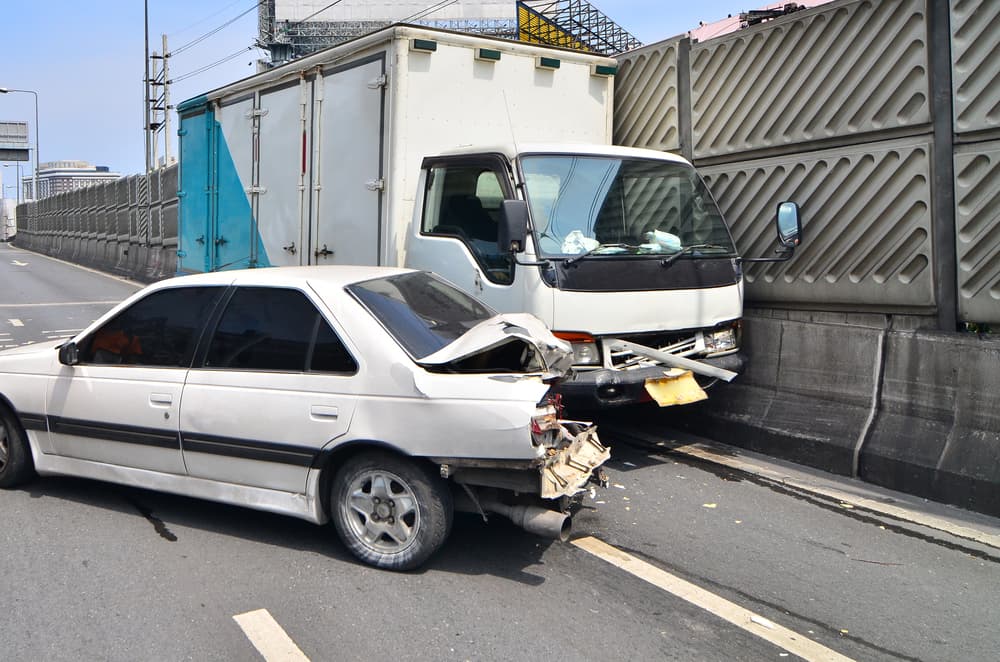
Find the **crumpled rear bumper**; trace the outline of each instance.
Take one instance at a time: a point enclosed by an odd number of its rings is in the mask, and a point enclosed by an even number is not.
[[[585,490],[587,484],[591,482],[606,485],[607,479],[601,466],[610,458],[610,449],[601,444],[594,426],[590,426],[575,436],[572,442],[560,449],[548,449],[541,470],[541,496],[544,500],[575,496]]]

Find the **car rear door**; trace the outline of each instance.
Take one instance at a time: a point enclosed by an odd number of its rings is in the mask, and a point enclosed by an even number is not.
[[[79,364],[62,367],[59,374],[49,381],[46,406],[51,444],[55,453],[63,456],[121,466],[181,475],[185,473],[178,434],[178,414],[184,380],[205,321],[225,292],[225,287],[178,287],[156,291],[134,303],[78,343]]]
[[[358,366],[337,333],[307,294],[295,288],[265,287],[239,287],[234,290],[212,334],[187,379],[181,404],[180,423],[184,457],[189,475],[224,482],[296,493],[305,492],[308,472],[325,444],[347,433],[356,403],[355,389]]]

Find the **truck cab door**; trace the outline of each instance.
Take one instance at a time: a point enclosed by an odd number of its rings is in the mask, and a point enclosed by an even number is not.
[[[422,204],[416,213],[419,220],[408,237],[406,266],[435,272],[501,312],[517,312],[523,310],[523,283],[516,282],[517,270],[511,256],[500,251],[498,233],[502,200],[514,197],[505,161],[498,155],[485,156],[444,158],[425,162],[422,178]]]

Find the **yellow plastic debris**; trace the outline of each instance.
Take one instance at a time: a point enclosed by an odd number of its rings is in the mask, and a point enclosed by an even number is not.
[[[644,384],[647,392],[657,403],[661,407],[685,404],[707,399],[707,395],[697,383],[691,371],[678,369],[664,370],[664,377],[647,379]]]

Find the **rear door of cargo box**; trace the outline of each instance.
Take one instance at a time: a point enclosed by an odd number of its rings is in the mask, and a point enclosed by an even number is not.
[[[375,55],[323,71],[314,81],[313,161],[309,264],[379,265],[380,246],[383,240],[381,227],[384,181],[382,157],[385,128],[385,53]]]

